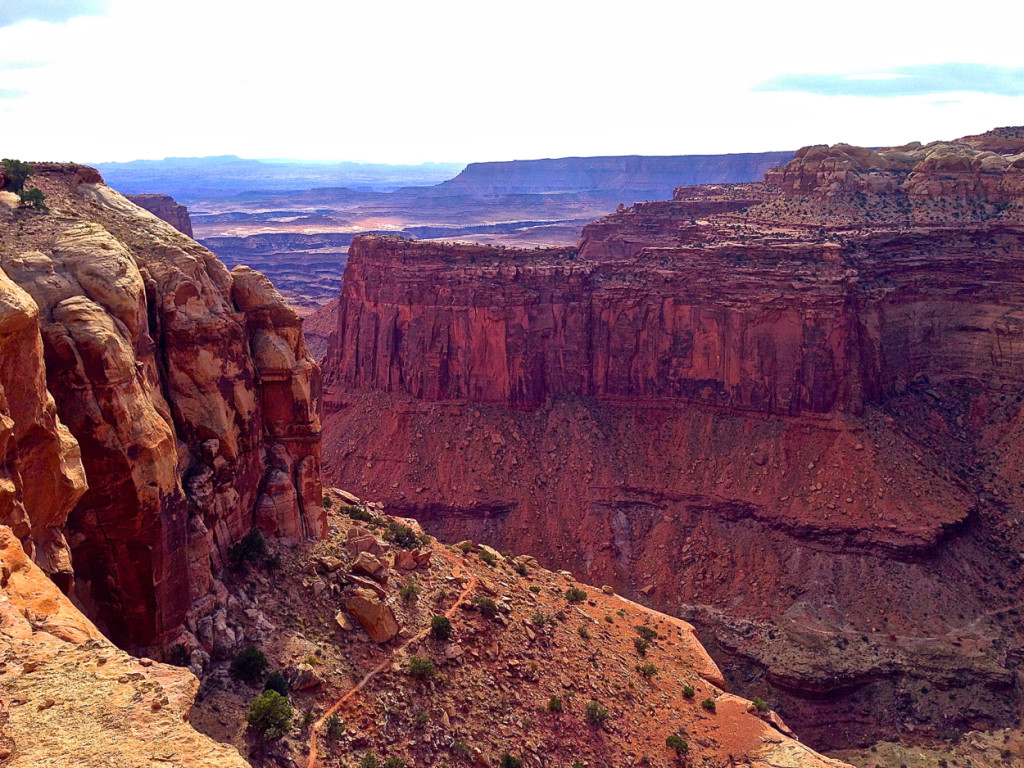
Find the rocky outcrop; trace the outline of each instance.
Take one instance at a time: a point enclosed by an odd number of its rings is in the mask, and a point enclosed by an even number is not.
[[[134,195],[126,195],[127,199],[166,222],[185,235],[192,238],[193,234],[191,221],[187,207],[176,202],[171,196],[162,194],[138,194]]]
[[[1009,609],[1024,581],[1018,567],[1024,532],[1017,519],[1024,469],[1015,446],[1024,428],[1024,339],[1023,200],[1015,191],[1020,131],[1003,130],[961,141],[877,151],[850,147],[810,148],[759,184],[677,189],[674,201],[638,204],[587,226],[577,249],[521,251],[361,237],[350,248],[334,337],[324,367],[328,383],[325,462],[329,479],[386,502],[449,540],[485,539],[502,549],[530,551],[548,566],[563,567],[694,622],[733,686],[752,696],[768,685],[784,718],[815,745],[863,744],[911,726],[923,734],[1009,723],[1018,711],[1021,628]]]
[[[27,556],[10,528],[0,525],[0,654],[0,698],[4,702],[0,720],[0,758],[5,766],[20,768],[65,765],[113,765],[142,768],[170,761],[183,768],[246,768],[247,764],[233,747],[218,744],[194,730],[187,722],[199,684],[189,671],[132,657],[113,646]]]
[[[67,556],[51,565],[63,535],[70,544],[74,581],[64,585],[104,632],[123,647],[157,653],[177,644],[209,653],[226,595],[217,581],[230,547],[255,525],[269,535],[292,539],[321,536],[325,533],[319,482],[319,372],[302,341],[300,321],[262,276],[244,269],[233,276],[210,252],[105,186],[92,168],[38,164],[33,178],[46,195],[49,214],[0,208],[3,286],[19,305],[18,356],[34,366],[31,378],[17,377],[40,404],[18,402],[12,413],[15,436],[30,429],[53,432],[51,459],[33,463],[34,471],[58,478],[50,494],[64,493],[37,526],[26,503],[34,541],[49,536],[55,542],[36,556],[49,570],[67,572]],[[44,441],[18,438],[18,455],[44,450]],[[89,486],[78,476],[76,439]],[[48,403],[55,401],[58,417],[75,439],[63,433]],[[22,482],[42,482],[21,470]],[[24,498],[47,498],[33,492]]]

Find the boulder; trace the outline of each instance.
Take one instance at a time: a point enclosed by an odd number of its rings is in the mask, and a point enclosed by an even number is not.
[[[373,592],[363,589],[358,589],[354,595],[345,601],[345,607],[359,622],[374,641],[378,643],[388,642],[398,634],[400,627],[390,606],[380,600]]]

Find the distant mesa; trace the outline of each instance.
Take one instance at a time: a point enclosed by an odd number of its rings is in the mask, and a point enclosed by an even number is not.
[[[187,206],[177,203],[170,195],[158,194],[139,194],[137,195],[125,195],[129,200],[173,226],[180,232],[190,237],[194,236]]]

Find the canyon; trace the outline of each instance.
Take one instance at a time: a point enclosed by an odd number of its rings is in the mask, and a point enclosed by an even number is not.
[[[1021,461],[1024,279],[1019,260],[1024,232],[1024,129],[1006,128],[963,139],[874,150],[846,145],[807,147],[760,182],[678,187],[671,200],[635,204],[586,226],[576,245],[533,249],[358,236],[349,249],[343,284],[325,360],[324,472],[327,481],[381,501],[444,540],[473,539],[521,552],[693,624],[733,689],[762,696],[813,745],[829,749],[865,746],[882,739],[950,739],[971,728],[1019,727],[1023,628],[1019,595],[1024,582]]]

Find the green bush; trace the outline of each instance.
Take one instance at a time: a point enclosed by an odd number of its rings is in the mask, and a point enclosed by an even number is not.
[[[487,550],[481,550],[479,554],[481,561],[491,567],[495,566],[497,562],[497,556],[491,552]]]
[[[406,768],[407,762],[401,758],[395,757],[390,757],[385,760],[383,764],[383,768]]]
[[[650,627],[645,625],[640,625],[635,627],[636,631],[641,638],[648,641],[653,641],[659,638],[659,635],[657,631]]]
[[[250,683],[257,681],[262,676],[268,665],[267,657],[261,651],[254,646],[249,647],[235,655],[230,665],[229,671],[232,677]]]
[[[522,761],[519,759],[507,753],[500,758],[500,768],[522,768]]]
[[[404,585],[400,588],[400,594],[402,601],[408,604],[415,604],[418,600],[421,591],[414,578],[409,577]]]
[[[575,604],[583,602],[587,598],[587,593],[582,589],[574,586],[569,588],[565,592],[565,597],[568,602]]]
[[[657,674],[657,668],[655,664],[648,662],[643,664],[639,664],[635,666],[636,671],[644,677],[648,679]]]
[[[754,706],[756,711],[760,713],[768,712],[770,709],[769,705],[760,697],[755,697],[752,702]]]
[[[532,585],[528,587],[528,588],[531,593],[538,594],[541,592],[541,587],[538,585]]]
[[[430,679],[436,676],[437,672],[436,666],[430,658],[423,657],[411,656],[408,661],[407,672],[413,678],[419,680],[425,680]]]
[[[590,701],[586,706],[586,713],[587,721],[593,726],[601,726],[609,717],[609,712],[596,701]]]
[[[586,626],[580,626],[578,630],[578,634],[582,639],[587,640],[591,639],[592,636]]]
[[[683,689],[682,693],[685,698],[694,698],[695,694],[695,690],[692,686],[686,685]]]
[[[30,164],[14,159],[2,159],[2,165],[4,173],[8,180],[3,188],[15,192],[20,192],[24,187],[25,182],[30,176],[34,175],[34,170]]]
[[[485,597],[477,597],[473,601],[484,617],[488,619],[494,619],[498,613],[497,605],[493,599]]]
[[[713,713],[716,712],[716,703],[712,698],[707,698],[701,702],[701,707],[706,710]]]
[[[252,529],[238,542],[230,547],[228,553],[229,566],[234,570],[238,570],[250,563],[256,563],[266,558],[267,554],[266,542],[262,534],[257,529]]]
[[[563,702],[561,698],[557,696],[552,696],[549,700],[547,707],[548,711],[554,713],[563,713]]]
[[[528,572],[525,563],[513,563],[513,569],[518,575],[522,576],[526,576]]]
[[[466,540],[466,541],[461,542],[457,545],[460,550],[465,554],[469,554],[473,549],[473,545],[471,541]]]
[[[363,754],[358,763],[359,768],[380,768],[380,761],[374,752],[368,751]]]
[[[45,202],[45,194],[39,189],[34,187],[29,189],[24,189],[18,192],[19,197],[22,205],[32,207],[45,212],[49,210]]]
[[[279,671],[273,671],[268,677],[264,685],[264,690],[272,690],[287,698],[290,692],[290,686],[283,674]]]
[[[377,522],[377,518],[366,510],[358,506],[344,505],[339,508],[339,511],[347,515],[354,520],[366,523],[372,523]]]
[[[677,756],[681,756],[688,753],[688,744],[679,734],[672,734],[666,738],[666,745],[676,752]]]
[[[450,744],[449,749],[455,756],[468,759],[473,757],[473,749],[469,743],[464,740],[456,740]]]
[[[446,616],[436,615],[431,618],[431,634],[434,639],[442,641],[446,641],[451,639],[453,632],[452,625],[450,621]]]
[[[269,690],[264,692],[252,702],[246,718],[247,724],[259,733],[263,739],[274,739],[283,736],[290,728],[293,711],[286,698],[275,691]]]
[[[385,534],[385,538],[400,547],[407,549],[414,549],[418,547],[420,542],[418,536],[412,528],[394,521],[389,521]]]
[[[649,647],[648,641],[636,636],[634,639],[634,645],[637,652],[640,656],[646,656],[647,651]]]
[[[342,722],[340,717],[336,712],[328,716],[325,722],[326,728],[326,733],[329,738],[335,740],[340,738],[345,733],[345,726]]]
[[[322,505],[325,510],[329,510],[333,504],[333,501],[331,497],[325,495],[322,499]]]

